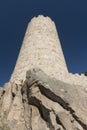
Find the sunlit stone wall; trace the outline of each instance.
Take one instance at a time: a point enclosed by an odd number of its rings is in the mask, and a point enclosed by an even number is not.
[[[32,68],[38,67],[42,69],[45,73],[52,77],[59,78],[57,77],[61,77],[65,74],[68,73],[68,72],[65,61],[61,47],[60,43],[56,29],[54,22],[48,17],[45,17],[41,15],[37,17],[34,17],[30,22],[27,28],[23,42],[18,58],[18,59],[16,63],[13,73],[11,77],[11,81],[15,81],[25,79],[26,71]]]
[[[54,22],[48,17],[45,17],[41,15],[37,16],[39,17],[34,17],[30,22],[27,28],[23,42],[18,58],[12,75],[10,81],[18,83],[20,83],[21,80],[25,80],[26,75],[26,71],[30,69],[35,68],[37,67],[42,69],[45,73],[51,77],[53,77],[67,83],[82,86],[87,86],[87,77],[83,75],[73,74],[72,74],[68,72],[64,57],[60,43],[56,29]]]

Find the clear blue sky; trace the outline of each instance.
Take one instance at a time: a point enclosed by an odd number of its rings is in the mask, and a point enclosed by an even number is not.
[[[14,68],[17,57],[20,49],[25,32],[28,23],[33,16],[36,16],[40,14],[51,17],[55,22],[58,30],[61,43],[65,57],[69,71],[73,73],[78,73],[82,72],[87,71],[87,0],[1,0],[0,3],[0,86],[1,86],[6,82],[8,81],[12,72]]]

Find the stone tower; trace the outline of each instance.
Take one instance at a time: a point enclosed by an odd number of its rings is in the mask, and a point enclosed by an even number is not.
[[[41,15],[37,16],[39,17],[34,17],[29,24],[26,31],[22,46],[17,60],[16,65],[14,69],[13,73],[11,77],[11,81],[12,81],[16,82],[21,80],[25,80],[26,75],[26,71],[32,68],[36,68],[36,67],[40,68],[48,75],[52,77],[58,78],[62,79],[60,78],[68,73],[68,72],[67,68],[63,54],[60,43],[56,29],[54,22],[48,17],[45,17]]]

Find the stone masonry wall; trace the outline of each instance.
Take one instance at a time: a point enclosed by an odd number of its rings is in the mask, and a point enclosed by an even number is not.
[[[37,17],[34,17],[29,24],[27,28],[21,49],[12,75],[10,80],[18,83],[21,80],[25,80],[26,75],[26,71],[30,69],[38,67],[42,69],[46,74],[50,76],[63,81],[67,83],[84,86],[87,86],[87,77],[82,75],[81,76],[77,74],[72,74],[68,72],[67,68],[63,54],[58,36],[54,22],[48,17],[45,17],[41,15]]]
[[[38,67],[42,69],[44,72],[52,77],[62,77],[59,75],[63,75],[67,73],[69,73],[68,72],[65,61],[61,47],[54,22],[48,17],[45,17],[41,15],[40,16],[33,18],[29,24],[25,35],[21,50],[20,51],[16,65],[13,73],[11,77],[11,81],[25,79],[26,71],[32,68]]]

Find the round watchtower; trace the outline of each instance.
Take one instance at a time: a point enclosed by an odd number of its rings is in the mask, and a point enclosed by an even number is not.
[[[21,49],[15,66],[13,73],[11,77],[11,81],[15,81],[25,80],[26,75],[26,71],[32,68],[36,68],[36,67],[40,68],[48,75],[52,77],[58,78],[67,73],[68,73],[67,67],[65,61],[61,47],[60,43],[56,29],[54,22],[48,17],[45,17],[41,15],[37,16],[39,17],[34,17],[29,24],[27,28]]]

